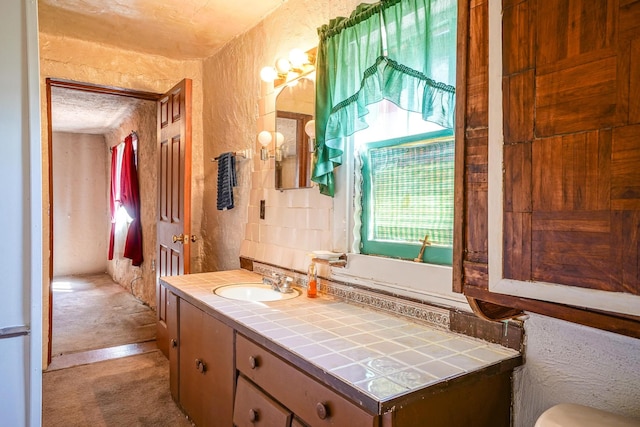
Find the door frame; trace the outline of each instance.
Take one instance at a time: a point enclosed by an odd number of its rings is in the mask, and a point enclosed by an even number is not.
[[[46,103],[47,125],[47,160],[46,169],[42,172],[48,176],[48,211],[49,215],[48,228],[48,261],[49,265],[48,274],[48,302],[49,300],[48,322],[47,365],[51,363],[52,353],[52,330],[53,326],[52,322],[53,310],[52,286],[53,272],[53,259],[54,255],[53,250],[53,225],[54,221],[53,214],[53,207],[54,203],[53,196],[52,151],[52,114],[51,87],[71,89],[89,93],[120,96],[142,100],[157,101],[163,95],[155,93],[116,87],[107,86],[69,80],[54,78],[46,78]],[[47,239],[44,235],[43,246]]]

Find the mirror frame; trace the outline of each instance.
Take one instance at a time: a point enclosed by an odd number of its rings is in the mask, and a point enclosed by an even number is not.
[[[278,127],[277,123],[279,119],[292,120],[296,122],[296,175],[294,181],[294,185],[290,187],[284,187],[282,184],[282,161],[276,157],[275,167],[276,167],[275,183],[276,189],[283,190],[290,189],[307,188],[311,187],[311,162],[310,143],[309,138],[305,131],[305,125],[314,118],[312,115],[276,110],[276,131]]]

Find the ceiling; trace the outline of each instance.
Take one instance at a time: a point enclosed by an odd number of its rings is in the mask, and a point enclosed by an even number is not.
[[[63,132],[95,134],[104,134],[113,129],[117,129],[120,125],[136,108],[141,102],[153,102],[115,95],[91,93],[77,90],[57,87],[51,87],[51,96],[52,131]]]
[[[181,60],[209,57],[235,37],[258,24],[265,17],[287,0],[55,0],[38,0],[39,27],[41,32],[114,46],[119,48]],[[126,113],[134,110],[136,101],[122,96],[89,94],[74,90],[59,88],[52,88],[52,126],[54,131],[101,134],[118,127]]]

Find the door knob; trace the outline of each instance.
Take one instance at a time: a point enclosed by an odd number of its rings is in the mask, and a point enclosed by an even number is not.
[[[180,243],[184,243],[185,239],[185,237],[187,237],[187,242],[188,240],[188,236],[183,236],[185,235],[181,234],[179,235],[173,235],[172,237],[173,243],[180,242]]]

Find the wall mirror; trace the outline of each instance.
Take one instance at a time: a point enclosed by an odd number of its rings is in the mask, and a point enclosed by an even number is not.
[[[309,121],[313,120],[315,107],[315,74],[314,72],[282,86],[276,98],[276,139],[275,186],[279,190],[310,187],[311,161],[313,143],[305,131],[305,126]]]

